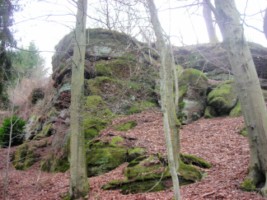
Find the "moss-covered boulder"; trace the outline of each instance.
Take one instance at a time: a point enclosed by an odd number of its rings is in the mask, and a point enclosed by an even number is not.
[[[83,127],[84,125],[85,138],[86,140],[91,139],[98,135],[98,133],[108,125],[111,121],[111,120],[114,116],[114,115],[107,106],[106,104],[101,97],[102,96],[93,95],[91,96],[87,96],[85,102],[84,112]]]
[[[44,158],[42,162],[41,163],[41,169],[42,171],[51,172],[65,172],[69,169],[70,165],[69,163],[67,154],[61,155],[59,155],[55,153],[56,154],[50,154]]]
[[[230,111],[229,116],[234,117],[238,117],[242,115],[241,105],[239,101],[238,102],[232,110]]]
[[[129,143],[128,139],[120,136],[105,136],[91,141],[87,143],[86,149],[87,165],[87,172],[89,177],[99,175],[107,172],[117,167],[125,162],[131,161],[142,155],[143,155],[147,152],[144,148],[136,147],[131,147],[127,144]]]
[[[212,118],[217,116],[217,114],[214,108],[210,106],[208,106],[205,108],[204,117],[207,118]]]
[[[107,143],[101,141],[91,142],[90,142],[87,147],[87,154],[86,152],[87,158],[87,173],[89,177],[99,175],[109,171],[117,167],[123,163],[127,161],[127,148],[126,148],[121,145],[115,145],[115,144],[120,141],[114,141],[110,143],[107,142]],[[118,138],[115,139],[118,140]]]
[[[126,180],[114,180],[107,184],[102,187],[104,189],[120,189],[123,194],[144,192],[157,191],[163,190],[172,187],[171,180],[171,176],[169,170],[167,166],[166,159],[158,155],[151,155],[149,156],[141,156],[130,162],[124,173],[125,173]],[[201,180],[203,174],[199,170],[192,165],[185,164],[184,162],[180,161],[179,175],[180,184],[183,185],[195,182]]]
[[[203,116],[205,107],[206,99],[206,95],[209,84],[208,85],[208,80],[204,73],[198,70],[190,68],[187,69],[181,70],[180,69],[179,78],[179,106],[180,112],[178,115],[179,119],[185,124],[189,123],[198,119],[202,116]]]
[[[25,143],[25,144],[20,145],[16,150],[13,156],[12,163],[15,168],[19,170],[23,170],[27,169],[33,165],[34,163],[38,161],[38,157],[39,157],[35,152],[36,148],[32,146],[28,145],[30,144]]]
[[[208,94],[207,101],[208,105],[214,108],[215,111],[217,116],[228,115],[237,103],[237,95],[235,91],[234,92],[233,82],[229,81],[228,81],[219,85]]]
[[[187,154],[180,154],[180,157],[183,163],[184,162],[186,164],[197,166],[201,168],[210,168],[213,166],[210,163],[199,157],[193,155]]]

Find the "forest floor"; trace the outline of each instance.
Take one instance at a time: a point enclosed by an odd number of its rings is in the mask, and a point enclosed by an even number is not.
[[[204,158],[212,164],[212,168],[205,170],[208,175],[199,182],[181,187],[181,191],[182,199],[187,200],[221,199],[226,200],[261,200],[265,199],[255,192],[248,192],[242,191],[239,187],[245,176],[248,169],[249,157],[249,148],[247,139],[239,134],[244,125],[241,117],[237,118],[225,118],[201,119],[191,124],[184,126],[181,130],[181,140],[182,152],[192,154]],[[16,170],[11,166],[8,172],[8,193],[5,199],[14,200],[53,200],[60,199],[68,192],[69,182],[69,172],[63,173],[48,173],[40,171],[37,164],[25,171],[20,171]],[[149,153],[165,152],[165,146],[162,124],[161,113],[154,111],[151,111],[120,118],[114,121],[113,124],[129,120],[136,120],[138,124],[135,128],[124,133],[115,131],[110,128],[105,130],[102,134],[106,134],[111,131],[117,135],[125,135],[133,137],[137,139],[138,146],[142,146],[146,147]],[[123,169],[128,165],[125,163],[114,170],[100,176],[89,178],[90,188],[90,193],[89,200],[170,200],[173,196],[172,190],[138,194],[123,195],[117,190],[105,191],[101,189],[101,186],[110,181],[116,179],[121,179],[123,176]],[[0,149],[0,173],[1,177],[0,186],[0,199],[3,199],[3,187],[6,164],[6,156],[7,149]]]

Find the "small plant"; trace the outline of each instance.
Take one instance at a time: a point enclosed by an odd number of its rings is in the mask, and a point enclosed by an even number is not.
[[[11,146],[22,144],[24,136],[23,129],[26,123],[24,120],[16,116],[12,116],[12,117],[5,118],[0,129],[0,146],[2,147],[6,147],[10,144],[9,143],[10,134],[12,134]]]

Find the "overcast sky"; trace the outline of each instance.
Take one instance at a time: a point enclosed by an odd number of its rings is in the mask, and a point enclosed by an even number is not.
[[[54,48],[61,38],[72,30],[73,30],[75,23],[75,17],[76,9],[71,0],[23,0],[19,1],[24,7],[22,11],[15,14],[15,24],[13,28],[15,32],[15,38],[17,39],[19,46],[23,46],[26,47],[32,40],[41,52],[41,55],[45,58],[47,67],[51,68],[51,58],[54,52]],[[159,9],[159,15],[163,28],[171,37],[172,42],[177,45],[181,45],[181,41],[185,45],[208,42],[208,38],[206,33],[204,21],[201,15],[201,8],[198,12],[196,7],[184,9],[167,9],[170,7],[177,7],[188,1],[166,0],[155,0],[156,4]],[[247,14],[246,21],[249,25],[261,30],[262,30],[263,18],[263,13],[258,13],[262,10],[267,7],[267,0],[236,0],[238,8],[242,15],[245,11]],[[247,40],[255,42],[267,47],[267,41],[263,34],[253,28],[245,28],[245,32]],[[89,8],[98,7],[99,5],[98,0],[90,0]],[[94,9],[89,9],[89,13],[96,12]]]

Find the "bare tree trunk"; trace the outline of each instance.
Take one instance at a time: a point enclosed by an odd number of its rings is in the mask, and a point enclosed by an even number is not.
[[[209,40],[210,43],[217,43],[218,41],[218,39],[216,33],[214,23],[213,25],[212,12],[210,6],[210,0],[203,0],[203,16],[205,21],[207,32],[208,32]]]
[[[162,29],[158,17],[155,5],[153,0],[147,0],[149,10],[152,24],[154,29],[157,40],[157,47],[160,51],[161,67],[160,73],[161,79],[161,87],[160,91],[161,97],[161,103],[163,115],[164,130],[165,134],[166,143],[168,154],[168,159],[170,171],[172,178],[175,199],[177,200],[181,199],[180,195],[179,184],[177,173],[179,166],[178,158],[179,156],[179,134],[176,125],[177,116],[176,118],[173,90],[174,86],[173,67],[173,59],[171,50],[170,46],[166,45],[162,31]]]
[[[266,171],[267,173],[267,112],[262,92],[259,81],[250,51],[244,36],[243,29],[238,11],[233,0],[215,0],[216,10],[216,17],[224,39],[224,43],[235,79],[236,92],[237,92],[241,104],[242,110],[249,135],[250,150],[251,154],[250,165],[250,171],[246,181],[248,181],[256,186],[265,181],[264,186],[261,190],[263,195],[267,197]]]
[[[266,8],[265,13],[264,19],[263,28],[264,33],[266,40],[267,38],[267,10]]]
[[[70,195],[72,199],[84,199],[88,194],[88,184],[86,163],[85,156],[85,148],[84,133],[82,125],[82,121],[84,86],[84,65],[85,59],[86,37],[86,32],[85,25],[86,27],[87,5],[87,0],[78,0],[77,5],[78,11],[77,9],[76,28],[74,34],[74,43],[75,41],[74,49],[71,84],[71,100],[70,113],[71,117],[70,128],[71,133],[70,152]]]

